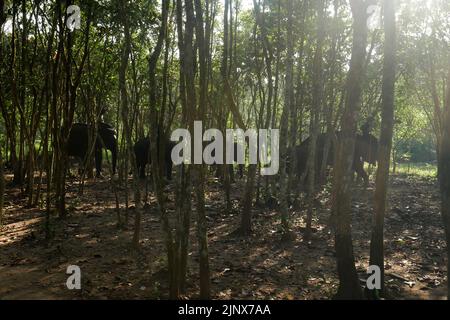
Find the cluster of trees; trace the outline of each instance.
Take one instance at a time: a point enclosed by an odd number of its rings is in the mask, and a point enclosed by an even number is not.
[[[151,140],[151,178],[165,237],[170,277],[170,297],[177,298],[186,288],[188,237],[192,212],[196,214],[199,251],[201,298],[210,298],[208,245],[205,206],[205,182],[208,172],[204,165],[177,166],[175,175],[176,225],[171,225],[167,208],[161,167],[164,145],[158,135],[167,136],[174,127],[193,129],[193,121],[202,120],[205,127],[224,128],[280,128],[280,174],[274,177],[260,177],[258,165],[248,165],[241,206],[242,220],[238,232],[243,235],[251,234],[253,203],[278,200],[284,236],[290,235],[289,201],[296,197],[299,182],[291,171],[295,166],[294,147],[309,135],[312,142],[308,159],[315,159],[315,141],[320,133],[341,130],[343,137],[338,145],[333,184],[333,211],[339,282],[338,297],[361,298],[362,294],[355,268],[351,235],[351,186],[350,171],[356,133],[363,124],[380,138],[375,198],[375,214],[371,250],[371,263],[383,267],[383,220],[391,155],[397,160],[406,143],[420,139],[435,143],[441,177],[448,175],[448,137],[449,97],[447,99],[450,43],[449,22],[450,3],[445,0],[429,0],[424,8],[421,0],[376,1],[372,0],[256,0],[252,2],[239,0],[96,1],[0,0],[0,142],[0,158],[13,170],[14,180],[26,192],[29,206],[44,205],[47,237],[51,238],[51,223],[54,212],[63,218],[66,214],[65,190],[68,155],[65,146],[73,122],[91,123],[90,141],[94,141],[99,120],[111,123],[118,131],[120,150],[118,179],[110,179],[115,194],[119,225],[128,224],[129,188],[133,194],[135,209],[133,245],[139,246],[140,218],[144,208],[132,143],[148,134]],[[325,167],[308,160],[306,237],[312,225],[316,188],[314,172],[325,172]],[[81,29],[69,30],[66,9],[74,3],[81,8]],[[231,178],[225,164],[221,170],[226,208],[231,209]],[[125,184],[125,204],[122,209],[117,184]],[[447,179],[442,178],[443,203],[449,199]],[[3,172],[0,172],[0,193],[3,197]],[[445,216],[447,235],[450,225],[448,212]],[[128,175],[131,168],[133,175],[130,189]],[[371,14],[373,6],[382,9]],[[294,163],[287,166],[289,156]]]

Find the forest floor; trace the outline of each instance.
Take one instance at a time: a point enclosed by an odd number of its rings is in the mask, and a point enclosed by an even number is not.
[[[168,292],[166,257],[160,221],[155,209],[155,199],[149,196],[150,206],[142,216],[141,249],[138,253],[130,247],[133,231],[133,211],[131,207],[128,229],[118,229],[114,195],[107,180],[88,181],[83,195],[78,195],[77,180],[68,181],[68,205],[71,214],[65,219],[53,219],[54,239],[49,243],[44,242],[43,223],[44,210],[37,208],[26,208],[26,199],[17,188],[8,188],[5,201],[5,225],[0,231],[0,299],[166,299]],[[249,238],[240,238],[231,234],[240,224],[238,205],[245,183],[239,180],[233,187],[232,200],[237,209],[232,212],[225,212],[221,184],[212,178],[207,185],[207,213],[212,292],[214,299],[330,299],[337,289],[336,265],[332,232],[327,226],[330,210],[329,193],[325,191],[320,194],[320,207],[315,214],[313,238],[308,242],[303,240],[305,210],[290,209],[290,217],[295,238],[288,242],[282,240],[279,212],[256,205],[253,212],[254,232]],[[436,178],[399,174],[391,177],[389,208],[385,223],[386,281],[390,299],[446,299],[446,264],[444,235],[439,210],[439,196]],[[366,191],[360,186],[354,186],[353,219],[353,239],[357,269],[362,280],[367,277],[372,210],[373,180]],[[195,299],[199,293],[195,210],[192,215],[187,298]],[[82,290],[68,290],[65,285],[67,278],[66,269],[68,265],[79,265],[82,275]],[[169,192],[169,212],[174,213],[173,192]],[[122,208],[124,200],[123,190],[120,196]]]

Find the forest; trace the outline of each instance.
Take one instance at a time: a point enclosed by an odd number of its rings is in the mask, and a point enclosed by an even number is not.
[[[100,299],[141,300],[444,300],[450,297],[450,0],[0,0],[0,300],[96,300]]]

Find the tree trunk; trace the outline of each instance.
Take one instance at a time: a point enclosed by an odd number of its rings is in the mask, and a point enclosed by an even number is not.
[[[389,178],[390,156],[392,146],[394,107],[394,98],[396,67],[396,36],[395,13],[395,1],[391,0],[384,0],[384,30],[385,34],[384,55],[383,80],[382,95],[382,111],[381,130],[378,148],[378,165],[376,177],[376,181],[374,205],[374,215],[370,248],[370,265],[375,265],[379,267],[381,271],[381,293],[384,294],[384,219],[386,208],[386,198]]]
[[[308,204],[306,223],[305,239],[308,240],[311,236],[312,219],[314,207],[316,173],[319,169],[317,166],[316,155],[317,139],[320,127],[319,120],[319,112],[322,104],[323,96],[323,72],[322,68],[323,52],[323,44],[325,36],[324,11],[325,0],[319,0],[317,10],[318,14],[317,19],[317,41],[315,51],[313,66],[313,83],[312,102],[310,116],[310,140],[308,148],[307,174],[308,174],[307,184]]]
[[[200,299],[210,299],[210,273],[208,247],[207,228],[205,206],[205,181],[204,164],[194,165],[194,181],[197,205],[196,207],[198,216],[197,231],[197,236],[199,244],[200,281]],[[199,106],[198,107],[197,117],[200,121],[204,121],[207,99],[207,62],[208,46],[205,41],[204,32],[204,24],[202,4],[200,0],[195,0],[195,17],[191,7],[193,3],[189,0],[186,3],[186,11],[188,22],[190,18],[196,21],[195,30],[199,56],[200,82]]]
[[[252,208],[253,196],[257,166],[254,164],[250,164],[248,170],[248,174],[243,197],[242,201],[243,205],[241,217],[240,233],[247,236],[251,234],[252,228]]]
[[[65,174],[65,167],[63,162],[64,144],[63,137],[65,134],[61,132],[61,119],[64,116],[60,113],[67,114],[63,110],[59,110],[58,105],[58,101],[61,95],[61,82],[60,70],[64,48],[64,32],[61,3],[56,3],[56,9],[57,21],[59,29],[58,39],[58,47],[56,55],[53,60],[52,81],[52,100],[51,107],[52,129],[52,134],[54,165],[52,171],[53,182],[55,185],[56,208],[60,217],[64,217],[66,215],[65,204],[65,178],[63,177]],[[65,131],[70,130],[65,127]]]
[[[5,184],[4,177],[3,164],[2,149],[0,146],[0,228],[3,224],[3,206],[4,202]],[[1,24],[0,26],[1,28]]]
[[[447,265],[447,298],[450,300],[450,277],[450,72],[449,70],[447,85],[447,103],[444,109],[444,113],[441,125],[442,131],[440,149],[438,161],[438,177],[440,185],[441,201],[441,213],[446,237]]]
[[[155,191],[158,204],[158,212],[161,217],[167,252],[169,275],[170,298],[174,299],[178,298],[179,294],[178,268],[179,260],[175,246],[173,242],[173,238],[171,228],[169,224],[168,212],[166,211],[163,181],[161,177],[160,162],[157,155],[162,154],[161,145],[165,143],[164,124],[158,123],[157,106],[157,91],[158,87],[156,79],[156,71],[157,63],[159,59],[167,32],[167,26],[169,7],[170,1],[162,2],[161,10],[162,14],[162,19],[157,41],[155,48],[149,59],[150,105],[150,121],[151,125],[150,144],[151,170],[152,174],[153,186]]]
[[[340,282],[336,298],[343,299],[362,299],[362,293],[355,265],[351,231],[351,171],[354,155],[357,120],[360,108],[364,70],[364,64],[366,56],[367,34],[367,16],[366,12],[369,2],[361,0],[350,0],[354,20],[353,25],[353,42],[352,53],[346,87],[346,102],[342,122],[341,136],[338,140],[332,195],[332,212],[335,223],[335,244],[337,263],[337,269]]]
[[[231,54],[232,48],[230,44],[229,37],[232,32],[231,28],[229,26],[229,20],[228,15],[231,7],[230,0],[225,0],[224,5],[224,11],[223,26],[224,30],[223,35],[223,49],[221,65],[221,74],[222,78],[229,78],[229,70],[230,70],[228,61]],[[221,170],[221,175],[223,176],[223,180],[225,192],[225,197],[226,207],[227,211],[231,211],[231,199],[230,195],[231,191],[230,176],[228,170],[228,165],[224,164],[219,170]],[[219,126],[223,133],[227,125],[227,121],[228,109],[226,103],[222,103],[221,110],[219,110]],[[225,96],[225,89],[223,86],[221,94]]]
[[[293,49],[293,5],[292,0],[287,1],[286,9],[288,14],[287,21],[287,46],[286,69],[286,78],[285,101],[282,114],[280,126],[280,192],[279,196],[280,200],[281,218],[281,222],[284,236],[289,237],[290,230],[288,208],[288,185],[286,167],[288,133],[289,131],[289,122],[288,116],[293,107],[294,101],[293,72],[293,58],[294,54]]]
[[[176,190],[177,218],[177,229],[176,248],[177,260],[179,264],[177,274],[177,278],[179,285],[179,293],[185,293],[186,289],[186,282],[188,255],[191,208],[191,192],[190,167],[186,165],[181,165],[176,170],[176,176],[177,186]],[[187,128],[189,123],[187,108],[186,76],[185,51],[185,47],[183,31],[183,6],[181,0],[177,0],[176,7],[176,18],[178,41],[178,49],[180,52],[180,62],[179,71],[180,83],[179,87],[182,110],[182,124]]]
[[[330,150],[333,145],[334,129],[333,124],[334,110],[334,106],[338,90],[337,87],[338,84],[336,80],[337,68],[338,63],[336,60],[338,49],[338,34],[339,30],[337,29],[332,31],[331,47],[328,59],[329,67],[328,73],[324,76],[328,81],[328,92],[325,96],[329,101],[324,101],[324,105],[328,105],[325,110],[326,130],[327,134],[325,140],[322,157],[322,163],[317,163],[320,165],[319,174],[319,184],[322,185],[326,182],[328,161],[330,154]],[[334,15],[332,25],[337,26],[339,19],[339,1],[334,0]]]
[[[4,197],[5,189],[4,172],[3,161],[2,150],[2,146],[0,146],[0,228],[3,224],[3,211]],[[2,57],[3,51],[2,53],[2,48],[1,43],[2,45],[3,29],[3,25],[5,21],[4,12],[4,1],[0,0],[0,57]],[[2,88],[0,85],[0,109],[2,110],[6,107],[3,105],[2,94]]]
[[[132,242],[135,249],[139,248],[141,215],[141,197],[138,179],[138,173],[135,156],[134,157],[132,138],[132,128],[129,122],[129,113],[128,96],[126,84],[126,74],[129,58],[131,51],[131,37],[127,12],[128,0],[121,0],[119,9],[121,13],[122,23],[124,30],[124,44],[123,42],[121,61],[119,71],[119,86],[122,118],[124,125],[124,131],[126,142],[126,158],[130,157],[132,166],[135,209],[135,220],[133,238]]]

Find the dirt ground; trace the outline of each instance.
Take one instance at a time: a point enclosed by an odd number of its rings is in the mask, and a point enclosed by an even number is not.
[[[118,229],[114,195],[107,180],[88,181],[83,195],[79,196],[77,180],[68,181],[68,206],[71,214],[64,220],[53,219],[54,240],[49,243],[45,243],[42,223],[45,212],[38,208],[26,208],[26,199],[18,189],[8,188],[5,201],[5,225],[0,231],[0,299],[165,299],[168,293],[166,259],[160,221],[155,210],[155,200],[149,194],[150,204],[142,218],[141,249],[138,253],[131,249],[134,210],[130,208],[130,219],[126,230]],[[230,235],[239,225],[239,200],[242,195],[243,181],[238,181],[233,187],[233,202],[237,209],[233,212],[224,212],[223,193],[218,180],[210,179],[207,189],[207,203],[208,229],[212,290],[214,299],[330,299],[337,289],[336,266],[332,234],[327,225],[330,210],[329,193],[325,191],[320,195],[320,207],[314,217],[314,234],[310,242],[304,242],[302,236],[305,212],[291,208],[290,216],[296,239],[288,243],[281,241],[279,212],[256,206],[253,211],[254,231],[250,238],[240,238]],[[385,223],[386,280],[390,299],[446,299],[446,263],[444,234],[439,211],[439,198],[436,179],[395,174],[391,179],[389,210]],[[367,277],[372,206],[373,181],[369,188],[355,187],[353,207],[353,237],[357,267],[362,279]],[[195,216],[193,211],[191,229],[187,298],[196,298],[198,294],[198,263]],[[68,290],[65,285],[67,278],[66,269],[68,265],[79,265],[82,275],[82,290]],[[169,211],[174,212],[173,194],[169,185]],[[122,190],[120,197],[122,209],[125,197]]]

